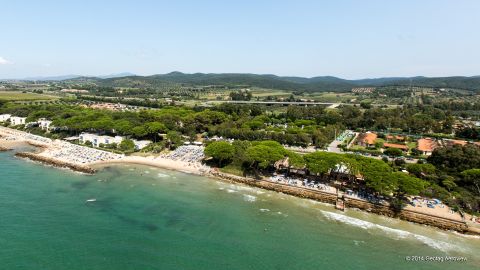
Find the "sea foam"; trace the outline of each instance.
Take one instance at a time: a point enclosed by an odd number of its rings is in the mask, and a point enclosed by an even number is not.
[[[414,239],[419,241],[427,245],[432,248],[445,252],[454,251],[460,251],[461,248],[452,244],[437,240],[421,235],[416,234],[406,231],[398,229],[395,229],[384,226],[370,222],[351,217],[336,213],[320,210],[321,212],[327,219],[337,221],[339,222],[368,230],[373,229],[381,230],[389,236],[397,240],[402,239]]]
[[[256,197],[251,195],[245,194],[243,194],[243,196],[244,200],[248,202],[252,202],[256,201]]]

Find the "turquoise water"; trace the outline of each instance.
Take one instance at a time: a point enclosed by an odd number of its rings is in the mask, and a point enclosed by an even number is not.
[[[216,180],[148,167],[123,165],[109,167],[92,176],[83,175],[64,170],[52,168],[12,157],[12,153],[0,153],[0,269],[251,269],[479,269],[480,239],[463,236],[405,222],[356,211],[337,212],[330,206],[263,190],[220,182]],[[468,261],[459,263],[407,262],[405,256],[464,256]],[[95,197],[96,202],[85,202]]]

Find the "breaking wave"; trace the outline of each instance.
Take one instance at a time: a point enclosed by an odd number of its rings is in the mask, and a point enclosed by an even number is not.
[[[248,202],[252,202],[256,201],[256,197],[251,195],[245,194],[243,194],[243,196],[244,200]]]
[[[437,240],[421,235],[416,234],[406,231],[398,229],[395,229],[384,226],[370,222],[351,217],[346,216],[341,214],[320,210],[321,212],[327,219],[358,227],[368,230],[373,229],[381,230],[390,236],[397,240],[402,239],[414,239],[423,243],[430,247],[444,252],[455,251],[460,251],[461,249],[459,247],[449,243]]]

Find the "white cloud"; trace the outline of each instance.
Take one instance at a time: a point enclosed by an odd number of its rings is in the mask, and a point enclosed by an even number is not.
[[[0,65],[12,64],[12,62],[5,59],[6,58],[0,57]]]

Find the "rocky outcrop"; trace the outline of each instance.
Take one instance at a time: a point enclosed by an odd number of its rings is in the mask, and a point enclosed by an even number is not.
[[[27,140],[26,143],[32,146],[40,148],[46,148],[49,146],[44,143],[34,142],[36,141],[31,140]]]
[[[57,167],[66,168],[70,169],[74,171],[90,174],[92,174],[96,172],[96,170],[92,168],[87,166],[70,163],[47,157],[39,155],[34,153],[26,152],[19,152],[14,155],[16,156],[29,159],[47,164]]]
[[[3,152],[13,150],[11,149],[10,149],[0,146],[0,152]]]

